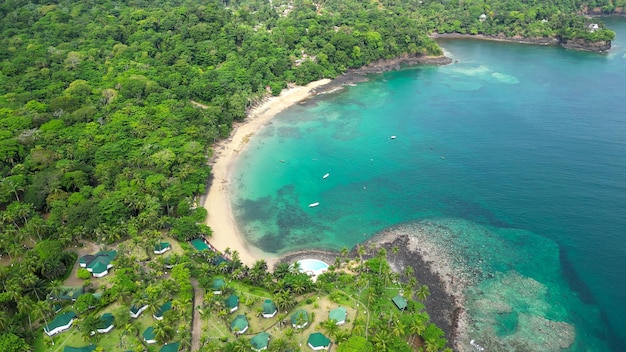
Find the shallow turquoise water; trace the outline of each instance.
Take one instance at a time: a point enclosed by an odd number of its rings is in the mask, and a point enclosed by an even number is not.
[[[476,335],[492,330],[494,337],[542,340],[534,328],[544,326],[558,330],[566,327],[545,322],[557,322],[575,326],[576,341],[570,350],[625,350],[626,332],[626,229],[626,89],[626,21],[609,20],[609,25],[619,33],[610,55],[573,52],[557,48],[462,40],[440,42],[456,63],[442,67],[424,67],[372,76],[372,80],[294,107],[274,119],[272,124],[252,139],[248,150],[241,155],[236,172],[234,207],[241,229],[250,240],[266,251],[283,252],[300,248],[348,248],[389,226],[418,221],[439,224],[432,237],[463,252],[467,262],[492,276],[484,276],[468,294],[473,299],[470,308],[479,319]],[[522,295],[520,287],[534,288]]]

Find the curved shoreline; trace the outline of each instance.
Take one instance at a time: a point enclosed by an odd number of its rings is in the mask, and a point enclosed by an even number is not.
[[[312,90],[330,83],[330,78],[312,82],[305,86],[298,86],[283,91],[279,96],[270,98],[250,111],[245,121],[234,125],[232,134],[228,139],[218,142],[213,149],[213,156],[210,162],[211,170],[211,176],[206,196],[202,203],[208,214],[205,223],[212,229],[213,234],[209,239],[210,243],[218,250],[223,251],[227,248],[237,251],[242,262],[248,265],[253,265],[256,260],[265,259],[269,265],[277,261],[277,255],[266,252],[248,243],[239,231],[231,209],[230,190],[230,183],[235,162],[239,153],[246,148],[249,138],[270,122],[275,115],[287,108],[311,96]]]
[[[267,98],[259,105],[252,108],[243,122],[234,124],[230,137],[215,144],[213,148],[213,155],[210,160],[211,174],[208,182],[206,195],[200,198],[202,205],[208,213],[205,223],[213,230],[213,235],[208,240],[218,251],[223,251],[227,248],[237,251],[242,262],[248,265],[253,265],[256,260],[263,259],[271,266],[279,260],[279,255],[272,253],[266,252],[248,242],[239,231],[232,212],[230,194],[230,184],[233,170],[238,154],[245,149],[250,138],[270,122],[272,118],[282,111],[300,102],[316,95],[331,92],[339,89],[348,84],[367,81],[367,74],[384,72],[418,64],[427,64],[442,65],[452,63],[451,59],[444,56],[431,57],[427,56],[406,55],[393,59],[381,59],[361,68],[348,70],[345,74],[334,79],[324,79],[312,82],[304,86],[294,86],[282,91],[279,96]]]

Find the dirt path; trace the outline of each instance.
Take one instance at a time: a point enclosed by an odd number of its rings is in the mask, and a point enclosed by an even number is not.
[[[94,254],[98,252],[98,247],[95,243],[88,241],[82,241],[83,247],[70,248],[70,250],[76,251],[78,255],[78,259],[85,255],[90,254]],[[79,267],[79,261],[77,260],[68,278],[64,281],[63,286],[73,287],[82,286],[83,284],[83,280],[77,278],[76,274]]]
[[[193,314],[193,320],[191,336],[192,340],[192,344],[191,351],[196,351],[200,349],[200,342],[202,330],[202,323],[198,307],[202,307],[204,296],[204,290],[198,286],[198,281],[195,279],[191,279],[191,283],[193,287],[194,291]]]

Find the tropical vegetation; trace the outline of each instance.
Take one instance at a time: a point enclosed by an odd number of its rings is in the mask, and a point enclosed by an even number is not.
[[[219,1],[169,0],[156,3],[143,0],[124,1],[6,0],[0,6],[0,242],[0,345],[20,346],[34,341],[44,320],[52,316],[46,297],[60,292],[76,260],[75,248],[88,241],[102,246],[126,243],[147,253],[165,235],[183,242],[198,236],[211,236],[211,229],[203,224],[207,211],[197,204],[208,183],[213,143],[228,136],[235,122],[244,120],[247,110],[270,94],[277,94],[289,84],[302,84],[322,78],[331,78],[381,59],[409,56],[441,56],[442,50],[428,35],[433,32],[610,40],[615,34],[602,26],[590,32],[590,20],[578,14],[583,5],[607,7],[609,3],[560,0],[540,3],[516,1],[344,1],[276,0],[271,2],[254,0]],[[142,298],[135,283],[145,279],[143,270],[121,253],[110,292],[99,299],[105,302]],[[178,269],[179,301],[187,302],[189,285],[180,281],[189,276]],[[283,285],[301,291],[309,285],[296,280]],[[93,282],[83,270],[80,275],[89,291]],[[163,298],[165,291],[156,289],[147,299]],[[80,301],[81,313],[89,312],[92,303]],[[256,281],[270,274],[257,274]],[[164,331],[162,341],[172,333]],[[243,268],[227,268],[234,272]]]

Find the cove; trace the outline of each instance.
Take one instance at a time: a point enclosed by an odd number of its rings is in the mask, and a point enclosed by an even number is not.
[[[251,140],[237,162],[233,191],[233,208],[240,230],[248,240],[267,252],[281,253],[308,248],[340,249],[353,246],[384,230],[398,226],[443,249],[457,267],[472,277],[467,293],[467,308],[474,321],[471,334],[493,349],[507,350],[517,345],[564,347],[572,351],[626,350],[626,279],[626,117],[623,112],[626,75],[626,20],[609,18],[607,25],[618,33],[610,54],[606,55],[569,51],[561,48],[466,40],[448,40],[439,42],[455,63],[442,67],[425,66],[371,76],[369,81],[309,100],[282,113]],[[572,336],[571,342],[555,333],[565,331]]]

